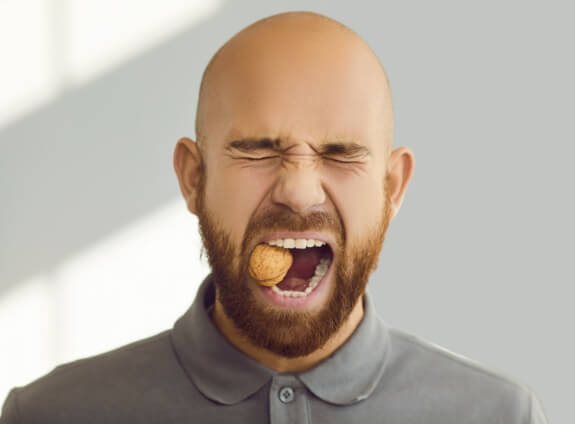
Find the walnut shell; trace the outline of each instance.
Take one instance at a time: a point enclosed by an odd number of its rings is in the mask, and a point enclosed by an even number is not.
[[[285,276],[294,261],[289,249],[273,246],[263,243],[256,246],[251,255],[249,265],[249,274],[261,285],[271,287],[279,283]]]

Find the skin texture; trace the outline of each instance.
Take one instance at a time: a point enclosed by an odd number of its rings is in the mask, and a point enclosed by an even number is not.
[[[202,235],[216,284],[216,299],[213,318],[220,331],[236,347],[268,367],[283,372],[305,370],[330,355],[353,333],[363,316],[362,295],[370,273],[375,268],[388,223],[400,208],[414,165],[413,153],[403,146],[392,151],[393,118],[387,78],[379,61],[361,38],[337,22],[316,14],[299,12],[276,15],[253,24],[228,41],[216,54],[206,69],[202,83],[196,125],[198,144],[187,138],[179,139],[175,150],[174,163],[181,190],[190,211],[198,216]],[[333,270],[324,281],[326,289],[303,307],[290,309],[269,304],[247,272],[248,255],[264,237],[274,231],[288,232],[311,230],[329,242],[334,251]],[[270,139],[268,148],[245,149],[246,143],[233,146],[232,141]]]

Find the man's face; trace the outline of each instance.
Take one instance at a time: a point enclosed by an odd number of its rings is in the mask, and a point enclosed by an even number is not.
[[[345,60],[345,56],[323,57],[308,55],[305,63],[291,60],[279,52],[275,55],[267,53],[266,60],[253,67],[248,53],[238,62],[234,62],[234,72],[223,74],[216,78],[217,89],[211,98],[203,160],[204,165],[197,206],[201,232],[212,269],[217,296],[227,316],[256,345],[288,357],[307,355],[320,347],[340,328],[363,293],[369,275],[375,267],[390,217],[390,202],[385,190],[385,129],[382,125],[383,95],[374,95],[369,72],[359,61]],[[247,272],[250,254],[258,244],[278,240],[303,239],[325,242],[326,246],[292,251],[303,269],[306,261],[322,259],[330,265],[316,287],[304,296],[285,296],[259,285]],[[314,40],[307,39],[305,45],[312,49]]]

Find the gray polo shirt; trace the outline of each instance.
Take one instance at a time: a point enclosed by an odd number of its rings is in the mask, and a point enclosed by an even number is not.
[[[275,423],[376,423],[477,424],[481,423],[532,424],[546,422],[535,396],[527,389],[462,357],[400,331],[387,327],[376,314],[368,296],[364,298],[365,314],[363,320],[350,339],[329,358],[310,370],[300,373],[276,373],[241,353],[228,343],[212,323],[207,312],[214,299],[213,288],[208,277],[203,283],[191,308],[176,323],[173,329],[114,351],[61,366],[28,386],[13,390],[6,401],[0,423],[83,423]]]

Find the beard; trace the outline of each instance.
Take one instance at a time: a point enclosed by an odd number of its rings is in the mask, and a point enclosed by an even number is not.
[[[370,274],[377,266],[379,256],[391,216],[390,196],[388,192],[388,179],[384,185],[385,202],[380,221],[365,233],[370,235],[350,245],[340,218],[324,212],[314,212],[304,216],[295,214],[285,207],[266,211],[250,218],[239,251],[231,241],[231,237],[206,207],[205,196],[205,170],[200,177],[197,205],[200,232],[211,269],[216,296],[227,316],[238,330],[256,347],[262,348],[284,357],[293,358],[307,355],[322,347],[342,326],[364,293]],[[249,285],[250,278],[248,270],[250,253],[248,249],[258,238],[267,233],[278,231],[294,231],[301,232],[310,230],[330,232],[336,236],[337,243],[332,247],[335,282],[325,304],[317,311],[293,311],[275,308],[258,300]]]

